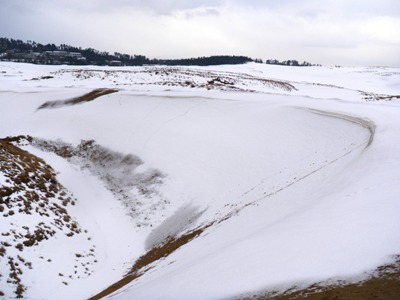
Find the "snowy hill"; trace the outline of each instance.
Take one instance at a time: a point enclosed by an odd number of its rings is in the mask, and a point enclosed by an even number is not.
[[[316,284],[365,281],[379,267],[391,265],[397,270],[396,255],[400,255],[400,144],[400,68],[331,68],[315,67],[299,68],[254,64],[208,67],[103,67],[41,66],[1,62],[0,67],[0,103],[2,110],[0,121],[0,297],[36,299],[80,299],[108,297],[115,299],[202,299],[243,298],[254,295],[278,295],[289,290],[300,290]]]

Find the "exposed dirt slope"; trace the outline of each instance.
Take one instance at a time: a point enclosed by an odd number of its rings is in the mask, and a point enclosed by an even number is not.
[[[34,253],[35,259],[52,261],[36,250],[29,250],[33,248],[40,248],[42,242],[51,238],[56,235],[63,235],[70,237],[83,232],[80,226],[71,216],[68,212],[68,207],[75,204],[76,199],[58,181],[55,172],[45,161],[13,144],[18,142],[19,138],[0,139],[0,165],[1,175],[6,178],[5,184],[0,186],[0,212],[1,216],[0,225],[0,281],[6,281],[8,286],[14,286],[14,295],[9,294],[5,291],[0,291],[0,296],[23,298],[27,288],[23,281],[23,274],[31,272],[35,267],[28,257]],[[71,274],[71,280],[75,274]],[[76,257],[77,262],[81,259]]]

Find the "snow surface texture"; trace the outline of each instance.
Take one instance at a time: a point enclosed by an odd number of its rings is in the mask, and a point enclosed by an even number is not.
[[[211,299],[235,297],[260,291],[282,290],[295,284],[300,286],[334,278],[346,279],[355,277],[390,261],[392,256],[400,253],[400,201],[400,172],[399,119],[400,70],[392,68],[299,68],[254,64],[213,67],[135,67],[129,68],[50,66],[39,66],[1,62],[0,67],[0,138],[23,135],[33,137],[33,142],[12,145],[3,140],[0,180],[2,196],[12,189],[17,191],[1,198],[0,290],[4,298],[14,297],[19,292],[28,299],[86,299],[125,276],[139,257],[169,238],[177,237],[198,228],[205,228],[201,234],[173,252],[147,266],[148,271],[110,296],[115,299]],[[71,100],[101,89],[114,90],[90,101],[76,102]],[[42,177],[45,188],[51,189],[51,179],[57,191],[36,190],[35,185]],[[29,215],[19,210],[18,203],[31,203],[33,213]],[[23,245],[38,230],[38,244]],[[32,201],[23,193],[37,194],[39,201]],[[41,167],[35,171],[28,168],[33,162]],[[47,240],[39,233],[48,231]],[[69,221],[58,224],[56,218]],[[51,107],[43,107],[43,103],[52,103]],[[13,157],[12,153],[27,154]]]
[[[168,201],[159,196],[155,187],[156,185],[160,184],[163,176],[158,170],[148,170],[139,173],[135,171],[137,167],[143,164],[143,161],[137,156],[130,154],[125,155],[111,150],[96,144],[93,140],[87,141],[83,141],[76,147],[61,141],[51,141],[35,138],[32,140],[32,145],[44,151],[49,151],[67,159],[70,163],[78,165],[83,169],[87,169],[92,174],[97,177],[103,182],[104,186],[114,194],[116,198],[122,202],[126,209],[126,213],[133,218],[139,227],[149,225],[149,219],[151,215],[156,209],[166,205]],[[146,199],[144,204],[143,199]]]

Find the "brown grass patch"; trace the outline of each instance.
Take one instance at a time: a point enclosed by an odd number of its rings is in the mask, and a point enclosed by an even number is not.
[[[189,232],[178,237],[169,237],[162,245],[154,247],[138,259],[125,277],[110,286],[101,292],[88,299],[91,300],[97,300],[109,295],[123,287],[129,283],[143,275],[145,272],[152,268],[151,264],[155,262],[168,256],[176,250],[189,242],[203,233],[205,229],[212,225],[212,224],[205,226]]]
[[[92,91],[81,96],[66,100],[50,101],[44,103],[37,108],[39,109],[52,108],[56,108],[65,106],[69,106],[91,101],[94,100],[99,97],[109,94],[113,93],[118,92],[118,89],[99,88]]]
[[[32,268],[31,262],[26,261],[23,257],[26,247],[36,247],[43,241],[52,238],[57,232],[74,235],[81,232],[80,228],[61,204],[70,205],[74,201],[71,194],[58,182],[55,171],[42,159],[22,149],[18,146],[32,142],[32,138],[28,136],[19,136],[0,139],[0,169],[2,174],[6,179],[6,185],[0,185],[0,215],[5,224],[0,230],[0,257],[7,258],[6,268],[2,272],[3,280],[13,287],[14,296],[7,295],[8,298],[23,298],[27,289],[23,283],[22,273]],[[24,224],[17,224],[9,217],[16,214],[20,215],[24,214],[30,221],[28,227]],[[22,256],[18,255],[13,251],[8,251],[11,247],[17,248]],[[65,195],[61,198],[61,192]]]
[[[394,263],[385,265],[377,268],[369,278],[361,282],[351,283],[344,281],[338,281],[331,285],[327,285],[322,282],[316,283],[304,289],[298,290],[295,286],[282,293],[274,292],[268,292],[241,299],[272,300],[293,300],[297,299],[318,300],[329,300],[334,299],[339,300],[343,299],[354,300],[367,300],[372,299],[377,300],[395,300],[400,299],[400,255],[397,255]]]

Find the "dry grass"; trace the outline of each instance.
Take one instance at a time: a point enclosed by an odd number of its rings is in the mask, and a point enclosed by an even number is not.
[[[375,270],[369,278],[361,282],[351,283],[344,281],[337,281],[333,284],[328,285],[323,282],[316,283],[300,290],[295,286],[283,292],[267,292],[247,297],[241,299],[254,300],[294,300],[296,299],[317,300],[395,300],[400,299],[400,256],[396,256],[394,262],[380,267]]]
[[[126,276],[117,282],[107,288],[101,292],[88,299],[90,300],[96,300],[105,297],[118,290],[129,283],[143,275],[147,271],[152,268],[151,264],[155,262],[168,256],[175,251],[203,233],[205,229],[212,225],[212,224],[204,226],[189,232],[178,237],[170,237],[162,244],[153,248],[146,253],[137,260],[134,265]]]
[[[32,264],[23,257],[25,249],[37,246],[44,240],[51,238],[58,232],[62,232],[70,236],[80,233],[79,225],[69,216],[64,206],[74,203],[72,197],[57,180],[55,171],[40,158],[18,147],[18,143],[28,143],[32,141],[32,137],[21,136],[0,139],[0,170],[6,179],[4,184],[0,186],[0,216],[6,225],[0,229],[0,257],[7,260],[8,269],[0,270],[8,284],[14,287],[14,294],[16,298],[23,298],[26,288],[23,283],[23,272],[32,269]],[[30,225],[18,224],[11,217],[16,214],[25,215],[30,221]],[[16,252],[12,248],[17,248],[19,256]]]
[[[52,108],[56,108],[65,106],[69,106],[91,101],[94,100],[99,97],[109,94],[114,93],[119,91],[116,89],[99,88],[92,91],[81,96],[66,100],[50,101],[44,103],[37,108],[39,109]]]
[[[360,92],[363,96],[363,98],[367,101],[387,101],[398,100],[400,99],[400,95],[387,95],[379,94],[368,92],[360,91]]]
[[[390,95],[386,96],[381,96],[377,99],[380,100],[390,101],[393,100],[400,99],[400,95]]]
[[[114,71],[108,70],[94,70],[64,69],[53,73],[58,76],[71,75],[80,80],[84,80],[92,78],[97,78],[103,80],[107,79],[113,81],[114,84],[131,85],[129,84],[146,85],[153,85],[174,87],[177,86],[210,90],[216,89],[226,91],[259,92],[261,86],[288,91],[296,90],[295,86],[289,83],[284,81],[268,79],[244,73],[224,72],[196,69],[185,69],[173,67],[150,67],[139,71],[123,70]],[[146,76],[146,79],[140,77],[145,74],[150,75],[151,79]],[[118,83],[121,79],[127,83]],[[258,87],[253,84],[259,85]]]

